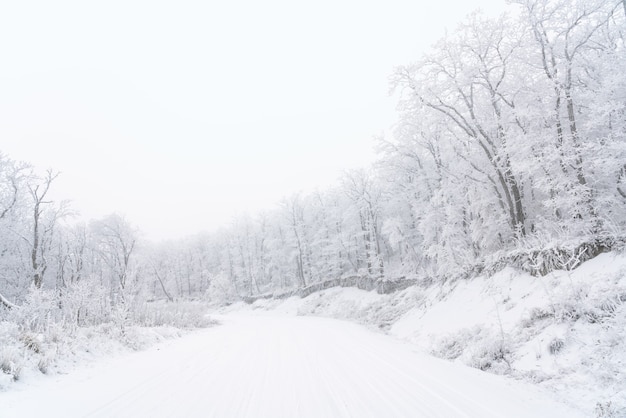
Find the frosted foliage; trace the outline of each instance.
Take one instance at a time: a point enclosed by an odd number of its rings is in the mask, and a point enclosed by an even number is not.
[[[345,172],[334,187],[312,193],[294,193],[263,213],[238,215],[222,229],[162,243],[149,243],[124,215],[114,213],[86,223],[75,222],[70,205],[51,199],[59,174],[51,170],[44,173],[0,154],[0,342],[13,341],[0,355],[0,385],[19,376],[23,365],[15,355],[26,348],[29,361],[43,372],[54,366],[56,349],[88,335],[107,336],[130,347],[140,347],[138,327],[176,326],[181,328],[208,325],[202,307],[284,298],[341,283],[388,293],[414,284],[442,286],[513,267],[539,277],[560,269],[571,270],[602,253],[623,250],[626,244],[626,10],[618,0],[511,0],[511,13],[495,19],[474,12],[423,55],[392,72],[391,82],[398,99],[398,119],[390,134],[378,139],[378,161],[370,167]],[[439,344],[443,357],[457,357],[482,369],[506,373],[511,363],[509,344],[493,345],[494,332],[471,328],[471,333],[443,337]],[[602,323],[613,302],[601,299],[592,309],[582,309],[576,295],[568,295],[569,300],[554,305],[550,316],[561,324],[584,317]],[[369,318],[391,303],[391,313],[377,322],[382,329],[423,299],[418,297],[396,304],[391,297],[373,306],[349,305],[357,318]],[[554,353],[566,352],[569,342],[559,335],[549,340]],[[459,347],[464,340],[472,341],[475,351],[463,352]],[[302,313],[318,313],[324,305],[306,305]]]
[[[396,134],[385,147],[386,177],[412,175],[413,195],[403,192],[417,216],[423,219],[422,245],[432,259],[459,264],[497,250],[514,246],[537,234],[555,239],[618,235],[626,220],[626,195],[623,188],[626,156],[624,99],[625,79],[619,76],[626,68],[624,57],[624,11],[621,4],[607,1],[575,2],[530,1],[516,1],[520,16],[493,20],[474,13],[452,33],[435,45],[430,53],[415,63],[397,70],[394,80],[396,89],[401,92],[400,119]],[[423,193],[423,185],[430,185],[427,193]],[[408,185],[392,185],[400,190]]]
[[[344,173],[336,188],[286,197],[274,210],[238,216],[220,231],[152,245],[121,215],[115,213],[84,225],[73,224],[66,204],[49,200],[46,193],[56,185],[56,172],[37,173],[27,165],[0,155],[0,303],[6,307],[24,302],[32,288],[56,290],[66,322],[96,323],[109,316],[115,306],[121,305],[130,312],[150,300],[208,299],[213,303],[231,302],[242,297],[288,292],[317,283],[353,276],[365,276],[376,279],[445,279],[513,260],[518,266],[530,266],[547,252],[565,259],[580,245],[591,244],[596,252],[619,247],[625,240],[623,232],[626,225],[626,90],[624,42],[624,10],[620,2],[602,0],[586,1],[515,0],[509,15],[491,19],[478,12],[470,15],[424,55],[392,73],[392,86],[398,97],[398,121],[390,135],[379,138],[379,161],[371,167]],[[538,272],[576,264],[566,261],[531,268]]]

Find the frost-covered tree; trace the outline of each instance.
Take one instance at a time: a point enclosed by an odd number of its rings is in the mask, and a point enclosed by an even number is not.
[[[26,234],[27,198],[26,180],[30,177],[31,169],[25,164],[16,162],[0,153],[0,291],[0,301],[5,307],[13,306],[9,299],[14,300],[22,295],[29,284],[27,277],[28,266],[24,262],[27,251],[22,236]]]
[[[524,209],[523,188],[519,174],[513,166],[512,155],[520,129],[517,121],[515,96],[520,87],[512,76],[516,53],[520,44],[519,35],[506,20],[492,21],[474,13],[456,34],[440,41],[431,53],[415,64],[398,70],[396,80],[397,86],[413,97],[413,118],[423,118],[435,121],[439,118],[442,130],[436,133],[439,141],[450,141],[448,158],[457,159],[467,173],[465,179],[486,184],[485,191],[491,192],[487,199],[494,201],[507,220],[510,231],[500,231],[511,237],[525,236],[527,228],[527,216]],[[432,133],[421,132],[426,136]]]
[[[390,218],[385,220],[383,231],[400,255],[403,262],[441,273],[451,266],[470,264],[493,252],[538,239],[582,239],[616,233],[625,223],[624,190],[624,83],[624,16],[620,2],[607,0],[583,1],[520,0],[515,2],[520,11],[514,17],[488,18],[475,13],[433,47],[432,51],[413,64],[399,68],[394,77],[394,86],[400,93],[400,118],[393,137],[383,140],[380,170],[391,192],[385,206]]]
[[[381,206],[382,193],[371,174],[363,170],[357,170],[346,172],[342,180],[342,189],[352,203],[353,212],[358,221],[359,230],[353,238],[363,246],[362,257],[368,275],[382,277],[384,274],[384,264],[383,245],[381,233]]]
[[[123,216],[116,214],[112,214],[100,220],[94,221],[89,225],[93,238],[93,249],[96,255],[102,260],[105,274],[108,279],[112,300],[124,302],[134,286],[136,277],[133,262],[138,238],[137,232]]]

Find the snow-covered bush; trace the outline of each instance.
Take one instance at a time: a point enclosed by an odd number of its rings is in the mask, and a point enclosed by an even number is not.
[[[487,370],[497,374],[503,374],[511,372],[511,358],[512,351],[509,345],[501,341],[493,340],[484,341],[471,351],[469,365],[484,371]]]
[[[419,305],[425,299],[420,288],[412,287],[402,291],[387,295],[381,295],[373,291],[366,291],[358,289],[351,289],[331,288],[311,295],[303,299],[298,308],[298,315],[313,315],[328,316],[341,319],[347,319],[386,330],[405,313]]]
[[[207,316],[207,310],[206,303],[198,301],[182,301],[174,302],[156,301],[154,302],[145,302],[138,311],[133,312],[133,318],[134,322],[143,326],[153,327],[160,326],[171,326],[183,329],[206,327],[215,323]]]
[[[40,334],[36,334],[31,332],[25,331],[20,336],[20,340],[25,347],[33,352],[38,354],[43,351],[42,342],[44,337]]]
[[[65,323],[70,330],[74,330],[78,327],[83,326],[95,325],[107,320],[110,314],[110,304],[108,300],[107,289],[102,286],[85,280],[70,284],[61,291],[62,302],[59,306],[64,325]]]
[[[10,376],[12,380],[18,380],[20,376],[23,366],[23,357],[20,353],[19,349],[13,346],[9,346],[0,348],[0,373]]]
[[[147,303],[140,293],[136,292],[115,304],[111,304],[108,290],[97,284],[86,280],[73,283],[60,289],[52,290],[31,288],[20,304],[8,309],[2,308],[2,319],[0,323],[0,388],[5,387],[22,376],[22,371],[49,373],[64,367],[64,360],[117,350],[138,349],[148,346],[164,339],[182,335],[180,330],[208,326],[213,323],[206,315],[206,305],[200,302]]]
[[[467,365],[484,371],[488,370],[497,374],[505,374],[511,371],[511,359],[513,351],[508,335],[498,334],[486,327],[476,326],[470,329],[462,329],[455,333],[442,336],[438,338],[432,343],[430,351],[434,356],[450,360],[458,359]]]
[[[432,345],[431,353],[437,357],[450,360],[456,359],[462,355],[468,343],[474,334],[471,329],[463,329],[454,334],[448,334],[438,338]]]
[[[240,300],[232,281],[227,278],[225,274],[219,273],[212,277],[208,288],[204,296],[204,297],[211,305],[220,305],[230,303]]]
[[[555,338],[550,342],[548,347],[550,354],[554,355],[558,354],[562,350],[565,345],[565,341],[563,339],[556,337],[558,338]]]
[[[605,402],[597,402],[595,410],[596,418],[614,418],[618,417],[617,411],[610,401]]]
[[[44,332],[48,329],[49,325],[55,321],[58,311],[57,299],[53,291],[37,289],[32,288],[22,304],[10,310],[8,317],[9,320],[17,324],[22,331]]]

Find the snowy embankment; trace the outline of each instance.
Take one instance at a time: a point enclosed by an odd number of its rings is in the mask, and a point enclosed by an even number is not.
[[[112,357],[147,348],[166,340],[180,337],[195,328],[211,326],[216,322],[206,316],[206,304],[195,302],[183,302],[164,304],[157,302],[147,304],[144,308],[133,313],[118,309],[112,317],[96,325],[78,326],[73,322],[53,320],[50,305],[51,299],[46,292],[33,292],[30,297],[23,305],[14,307],[9,313],[9,320],[0,320],[0,393],[22,383],[28,383],[44,375],[53,375],[65,373],[82,367],[86,364],[105,358]]]
[[[410,342],[424,352],[490,372],[536,383],[567,403],[575,406],[590,416],[626,416],[626,283],[626,256],[607,253],[588,261],[573,271],[555,271],[543,277],[536,277],[508,268],[492,276],[433,285],[425,288],[413,287],[391,295],[381,295],[356,289],[336,288],[316,293],[302,299],[295,297],[283,301],[260,300],[251,305],[237,304],[228,310],[266,309],[288,314],[325,316],[352,320],[379,328],[394,336]]]
[[[220,318],[221,325],[196,332],[145,351],[101,362],[68,375],[40,379],[31,384],[0,395],[1,414],[4,418],[57,417],[252,417],[256,418],[319,417],[495,418],[580,417],[585,415],[552,400],[528,383],[511,381],[414,352],[409,345],[351,323],[331,319],[267,314],[245,315],[233,313]]]

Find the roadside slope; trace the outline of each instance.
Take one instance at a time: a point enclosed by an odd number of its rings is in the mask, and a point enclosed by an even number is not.
[[[408,342],[419,351],[496,374],[504,374],[536,384],[583,411],[589,416],[626,416],[626,268],[626,255],[614,252],[602,254],[584,263],[573,271],[554,271],[543,277],[535,277],[509,267],[492,275],[413,287],[386,296],[353,288],[331,288],[301,298],[294,297],[284,300],[259,300],[249,306],[241,303],[226,309],[233,310],[265,310],[296,315],[311,315],[345,319],[377,328]]]

